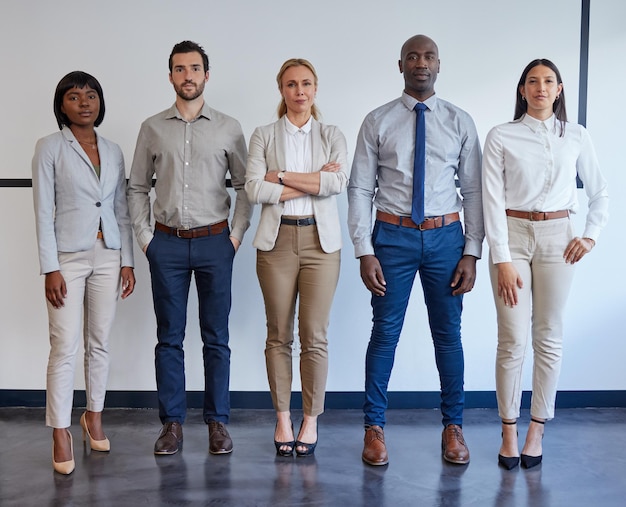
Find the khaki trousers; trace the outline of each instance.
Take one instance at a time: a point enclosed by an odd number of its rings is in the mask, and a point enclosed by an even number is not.
[[[300,371],[302,390],[303,410],[306,415],[317,416],[323,412],[328,366],[327,331],[331,306],[338,280],[340,267],[340,251],[326,253],[321,249],[316,225],[300,227],[281,224],[275,247],[270,251],[257,250],[257,273],[265,304],[267,323],[267,336],[265,352],[268,380],[275,410],[282,412],[290,410],[292,375],[292,350],[296,304],[298,302],[298,332],[301,344]]]
[[[574,236],[569,218],[539,221],[507,217],[509,233],[509,245],[513,263],[523,281],[523,288],[518,290],[518,306],[508,308],[498,296],[497,268],[490,260],[490,273],[497,313],[498,329],[498,341],[496,361],[496,390],[499,414],[502,419],[517,419],[520,414],[522,369],[530,334],[533,352],[531,416],[542,419],[553,419],[557,385],[561,367],[563,334],[563,315],[573,278],[574,266],[565,262],[563,254],[568,243]]]

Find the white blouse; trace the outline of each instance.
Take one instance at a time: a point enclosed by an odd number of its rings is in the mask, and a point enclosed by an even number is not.
[[[292,124],[286,116],[285,119],[285,132],[284,130],[286,152],[285,155],[286,164],[285,171],[292,172],[308,173],[312,172],[311,133],[311,118],[300,128]],[[284,202],[283,215],[292,216],[302,216],[313,215],[313,210],[311,197],[307,195],[286,201]]]
[[[588,211],[583,236],[596,241],[602,229],[608,221],[608,200],[607,183],[601,172],[593,145],[586,129],[578,124],[566,123],[564,135],[560,137],[560,123],[554,115],[543,122],[526,114],[518,120],[494,127],[487,136],[483,153],[483,203],[486,237],[494,263],[511,262],[509,247],[506,209],[525,211],[550,211],[569,210],[572,214],[578,211],[576,175],[583,181],[585,191],[588,197]]]

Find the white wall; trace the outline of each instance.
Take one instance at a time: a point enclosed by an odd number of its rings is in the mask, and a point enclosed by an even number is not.
[[[129,1],[11,0],[0,5],[0,94],[4,99],[0,141],[0,178],[30,178],[30,162],[36,139],[57,129],[51,107],[55,85],[66,72],[78,69],[95,74],[104,88],[107,112],[100,134],[121,144],[129,169],[140,122],[171,104],[175,98],[167,77],[167,59],[173,44],[187,38],[201,43],[209,54],[212,72],[204,97],[214,107],[240,119],[247,139],[256,126],[273,121],[278,97],[274,78],[283,60],[302,56],[314,62],[320,78],[318,102],[326,122],[341,126],[352,152],[359,125],[368,111],[400,95],[404,83],[397,67],[400,46],[409,36],[423,32],[438,41],[442,63],[436,92],[473,114],[482,140],[491,126],[512,119],[515,85],[524,66],[535,57],[549,57],[561,67],[571,119],[577,118],[580,3],[572,0],[478,1],[360,0],[306,2],[237,0]],[[625,70],[621,62],[626,49],[626,33],[621,24],[626,17],[626,4],[618,0],[593,0],[588,124],[611,187],[613,219],[592,254],[580,265],[567,313],[565,360],[560,385],[563,390],[625,390],[623,323],[625,306],[619,270],[625,245],[620,220],[626,213],[618,191],[626,184],[622,161]],[[0,389],[44,389],[48,346],[43,280],[38,274],[31,189],[0,188],[1,242],[0,338],[3,350]],[[361,282],[345,226],[342,271],[330,324],[329,391],[360,391],[363,385],[363,361],[371,324],[369,297]],[[232,391],[267,391],[263,351],[265,327],[263,304],[255,273],[255,254],[251,241],[259,210],[235,261],[231,323]],[[110,390],[154,390],[153,361],[155,329],[147,264],[141,252],[136,253],[137,291],[120,305],[111,343],[112,363]],[[495,315],[485,259],[479,263],[477,288],[465,298],[463,328],[467,390],[494,390]],[[405,324],[389,389],[428,392],[439,388],[421,291],[417,284]],[[186,344],[188,390],[203,389],[196,297],[191,294]],[[348,204],[344,195],[339,198],[344,225]],[[530,371],[525,372],[524,387],[529,388]],[[85,388],[79,373],[75,388]],[[575,220],[581,232],[582,217]]]

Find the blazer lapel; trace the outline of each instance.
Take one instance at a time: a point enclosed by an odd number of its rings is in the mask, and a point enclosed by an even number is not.
[[[285,126],[286,116],[282,116],[274,125],[274,157],[276,164],[276,169],[283,171],[286,170],[286,159],[285,152],[286,154],[285,141]],[[271,171],[274,168],[268,167]]]
[[[97,175],[89,158],[73,134],[70,128],[64,125],[62,132],[64,137],[70,146],[80,157],[87,165],[90,171],[94,178],[98,179]]]
[[[100,174],[99,183],[101,188],[105,186],[105,181],[109,176],[110,169],[109,167],[110,155],[107,144],[100,140],[102,139],[98,136],[98,148],[100,163]],[[94,174],[97,176],[94,168]]]
[[[319,171],[325,162],[325,155],[322,151],[322,143],[320,123],[313,118],[311,125],[311,140],[312,162],[312,171]]]

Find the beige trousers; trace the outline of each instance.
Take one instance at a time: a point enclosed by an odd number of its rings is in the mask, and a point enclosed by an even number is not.
[[[543,419],[553,419],[557,385],[561,367],[563,334],[563,316],[574,273],[574,266],[565,262],[563,256],[566,246],[573,237],[572,225],[569,218],[538,221],[507,217],[509,233],[509,245],[513,263],[523,281],[523,288],[518,290],[518,305],[514,307],[505,306],[498,294],[497,268],[490,260],[490,273],[497,313],[498,329],[498,341],[496,361],[496,390],[499,414],[502,419],[517,419],[520,414],[522,369],[530,334],[533,352],[531,416]]]
[[[275,410],[283,412],[290,410],[292,375],[292,346],[294,338],[294,323],[296,304],[298,304],[298,331],[301,345],[300,362],[303,408],[305,415],[317,416],[323,412],[328,366],[327,331],[331,306],[338,280],[340,267],[340,251],[326,253],[321,249],[316,225],[301,227],[281,224],[275,247],[270,251],[257,250],[257,273],[265,304],[267,323],[267,336],[265,352],[268,380]]]
[[[103,411],[109,367],[108,344],[109,334],[114,321],[121,280],[120,281],[121,260],[120,251],[106,248],[103,240],[97,240],[95,246],[88,251],[59,254],[60,267],[67,286],[67,295],[64,308],[56,309],[47,301],[50,339],[50,350],[47,373],[46,425],[55,428],[65,428],[71,426],[71,413],[73,401],[75,364],[81,336],[84,344],[84,370],[87,405],[87,410],[96,412]]]

